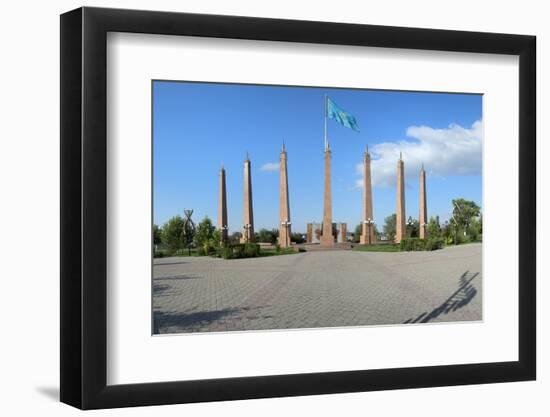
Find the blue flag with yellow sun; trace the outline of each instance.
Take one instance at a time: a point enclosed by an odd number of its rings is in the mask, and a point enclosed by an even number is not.
[[[358,132],[360,131],[356,120],[354,116],[349,113],[345,111],[334,102],[327,96],[326,111],[326,115],[327,117],[335,120],[342,125],[348,128],[350,128]]]

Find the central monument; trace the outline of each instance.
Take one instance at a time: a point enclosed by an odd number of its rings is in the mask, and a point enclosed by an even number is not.
[[[226,242],[228,237],[228,231],[227,208],[226,185],[226,176],[224,167],[222,166],[220,170],[219,179],[219,189],[218,222],[218,228],[220,232],[220,239],[222,244]]]
[[[241,239],[241,243],[255,242],[254,224],[253,215],[252,185],[251,180],[251,163],[247,154],[246,159],[244,162],[244,195],[243,218],[243,231]]]
[[[334,242],[332,218],[332,208],[331,185],[331,154],[330,147],[326,141],[325,145],[324,158],[324,168],[325,172],[324,179],[324,208],[322,233],[319,245],[329,247],[334,246]]]
[[[283,142],[280,158],[280,213],[279,236],[278,240],[280,247],[287,247],[291,246],[291,228],[289,202],[288,182],[287,163],[287,153]]]

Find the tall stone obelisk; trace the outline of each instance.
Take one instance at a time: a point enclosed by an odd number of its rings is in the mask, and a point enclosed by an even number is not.
[[[218,218],[218,229],[220,232],[220,237],[221,243],[227,242],[228,234],[227,207],[226,186],[226,176],[224,167],[222,166],[220,170],[219,179],[219,195]]]
[[[253,212],[252,187],[251,178],[251,163],[247,154],[246,160],[244,162],[244,195],[243,218],[243,230],[241,239],[241,243],[247,243],[255,241],[254,227]]]
[[[373,212],[371,177],[370,155],[367,147],[364,154],[363,169],[363,179],[364,183],[363,188],[363,205],[362,232],[360,238],[360,244],[371,244],[375,243],[374,223]]]
[[[427,220],[427,215],[426,192],[426,183],[424,166],[423,163],[420,172],[420,182],[419,205],[419,237],[424,240],[427,236],[426,230],[428,221]]]
[[[279,235],[278,242],[281,247],[287,247],[291,246],[291,223],[290,219],[289,196],[288,184],[287,161],[287,153],[283,141],[282,149],[280,156],[280,212]]]
[[[326,144],[324,154],[324,167],[325,171],[324,176],[324,208],[322,233],[319,245],[329,247],[334,245],[334,239],[332,231],[332,207],[331,184],[331,152],[328,143]]]
[[[395,242],[400,243],[402,239],[406,237],[405,203],[404,176],[404,164],[401,153],[397,165],[397,196],[396,219],[396,231]]]

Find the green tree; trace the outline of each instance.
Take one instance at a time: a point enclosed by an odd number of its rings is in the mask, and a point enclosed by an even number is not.
[[[482,221],[481,216],[478,220],[478,218],[473,218],[470,222],[467,232],[472,241],[478,241],[481,239],[482,231]]]
[[[263,228],[257,233],[257,241],[263,243],[267,243],[276,244],[278,239],[279,231],[275,229],[270,230]]]
[[[291,234],[291,241],[297,244],[300,244],[305,242],[304,236],[300,233],[295,232]]]
[[[480,207],[473,201],[466,200],[462,198],[452,200],[453,210],[453,217],[459,229],[467,230],[472,220],[480,215]]]
[[[355,227],[354,232],[353,239],[354,243],[359,243],[360,241],[360,237],[362,233],[362,224],[359,224]]]
[[[480,212],[479,221],[479,232],[481,236],[483,233],[483,216]]]
[[[375,223],[372,225],[373,229],[374,235],[378,241],[379,239],[380,241],[380,233],[378,229],[378,227],[376,223]]]
[[[395,213],[385,218],[383,229],[384,234],[385,234],[388,239],[389,240],[393,240],[395,239],[396,231],[396,215]]]
[[[153,227],[153,244],[156,245],[160,244],[162,240],[162,231],[159,227],[158,225],[154,224]]]
[[[242,236],[243,235],[239,232],[233,232],[228,238],[228,242],[230,245],[234,245],[239,243]]]
[[[184,221],[181,216],[177,215],[168,220],[163,226],[161,235],[162,243],[163,243],[173,250],[181,249],[183,247],[184,243],[182,239],[182,234],[184,226]]]
[[[441,237],[442,230],[441,229],[439,216],[435,216],[435,217],[431,216],[428,222],[427,229],[427,233],[428,237],[432,238]]]
[[[220,230],[216,228],[213,233],[212,235],[213,245],[215,247],[225,246],[226,242],[222,242]]]
[[[414,219],[410,216],[409,217],[406,224],[406,235],[409,237],[414,238],[418,238],[419,236],[419,224],[418,220]]]
[[[201,253],[205,255],[209,254],[213,248],[217,247],[219,243],[215,241],[215,228],[212,222],[208,216],[205,216],[203,220],[199,223],[196,229],[194,240],[195,244]]]

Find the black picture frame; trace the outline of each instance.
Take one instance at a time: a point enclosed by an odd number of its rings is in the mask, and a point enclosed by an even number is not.
[[[531,36],[273,19],[95,8],[84,7],[61,15],[61,224],[61,401],[82,409],[89,409],[337,393],[532,380],[536,378],[536,71],[536,38]],[[120,32],[328,44],[517,55],[519,59],[519,214],[522,226],[519,231],[519,361],[505,362],[265,376],[107,386],[107,304],[106,266],[107,250],[107,180],[106,42],[108,32]]]

